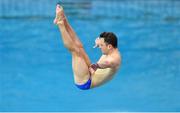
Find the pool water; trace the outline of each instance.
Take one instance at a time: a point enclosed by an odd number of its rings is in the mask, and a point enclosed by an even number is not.
[[[109,12],[108,15],[104,15],[105,11],[97,9],[102,1],[96,1],[92,3],[95,7],[93,7],[90,14],[84,17],[72,15],[69,8],[67,11],[67,16],[70,23],[84,45],[84,47],[92,62],[96,62],[101,55],[101,52],[97,49],[93,49],[94,41],[99,34],[104,31],[111,31],[117,34],[119,42],[118,47],[122,55],[122,63],[121,67],[114,78],[109,82],[100,87],[85,91],[80,90],[74,85],[72,68],[71,63],[71,55],[63,45],[58,28],[53,23],[53,16],[46,18],[38,18],[34,17],[28,18],[0,18],[0,111],[52,111],[111,111],[115,112],[140,111],[180,111],[180,70],[180,38],[179,40],[180,19],[178,11],[169,13],[162,13],[161,9],[158,10],[158,2],[156,6],[154,6],[156,9],[151,8],[157,12],[141,12],[146,10],[146,7],[141,7],[136,4],[127,5],[122,1],[120,2],[122,6],[116,4],[117,9],[112,8],[112,12],[121,9],[121,13],[118,11],[114,13]],[[170,0],[162,3],[165,4],[172,4]],[[148,6],[149,2],[143,3]],[[114,7],[108,5],[108,2],[106,7]],[[179,10],[180,7],[175,7]],[[52,13],[54,10],[52,7]]]

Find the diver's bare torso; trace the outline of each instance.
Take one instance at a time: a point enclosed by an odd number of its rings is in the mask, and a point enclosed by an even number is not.
[[[110,55],[102,55],[98,62],[97,62],[100,66],[101,67],[102,67],[101,69],[97,69],[92,75],[91,77],[92,81],[91,88],[96,87],[107,82],[108,81],[112,79],[119,67],[121,63],[121,56],[118,50],[115,50],[114,53],[113,53]],[[110,66],[107,68],[105,67],[103,68],[103,64],[107,64],[105,63],[109,63]]]

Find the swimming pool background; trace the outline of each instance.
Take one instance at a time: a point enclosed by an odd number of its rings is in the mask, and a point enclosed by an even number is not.
[[[98,49],[93,49],[94,39],[98,36],[100,32],[107,31],[113,31],[118,35],[119,39],[118,46],[122,55],[122,66],[116,75],[113,80],[102,86],[88,91],[82,91],[76,88],[73,82],[73,76],[71,66],[71,57],[68,51],[63,46],[58,29],[52,22],[53,20],[56,1],[44,0],[33,1],[27,0],[19,1],[11,0],[1,0],[0,3],[0,76],[0,111],[122,111],[180,111],[180,92],[179,83],[180,79],[179,75],[180,57],[180,42],[179,38],[180,34],[180,12],[179,10],[180,2],[175,0],[171,1],[167,0],[162,1],[158,0],[148,1],[143,0],[129,1],[116,0],[110,1],[97,0],[89,1],[84,1],[80,0],[76,1],[63,1],[65,11],[66,11],[69,21],[77,33],[84,45],[85,49],[93,62],[96,62],[101,54]]]

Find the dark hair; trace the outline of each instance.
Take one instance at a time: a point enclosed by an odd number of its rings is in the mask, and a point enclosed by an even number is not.
[[[99,37],[102,38],[104,38],[105,43],[110,44],[115,48],[117,48],[117,38],[115,34],[111,32],[102,32]]]

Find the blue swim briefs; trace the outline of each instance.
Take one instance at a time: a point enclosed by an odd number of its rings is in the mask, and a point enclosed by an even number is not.
[[[90,89],[91,85],[91,78],[84,84],[80,85],[76,84],[76,85],[79,89],[86,90]]]

